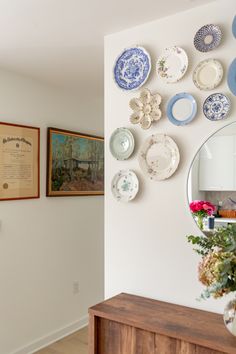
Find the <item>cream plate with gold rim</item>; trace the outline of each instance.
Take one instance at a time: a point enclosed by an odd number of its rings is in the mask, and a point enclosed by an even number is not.
[[[207,59],[205,60],[200,62],[195,69],[193,73],[193,81],[196,87],[197,87],[201,90],[212,90],[216,88],[220,83],[222,81],[223,75],[223,69],[222,65],[218,60],[214,59]]]

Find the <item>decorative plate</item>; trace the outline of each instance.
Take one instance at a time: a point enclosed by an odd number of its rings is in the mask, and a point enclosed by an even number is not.
[[[141,168],[145,175],[154,180],[158,181],[166,179],[170,177],[176,170],[178,166],[180,158],[179,151],[178,147],[172,138],[166,135],[162,134],[157,134],[149,137],[144,143],[139,153],[139,163]]]
[[[228,86],[232,93],[236,96],[236,57],[230,65],[228,72],[227,78]]]
[[[201,52],[207,52],[212,50],[216,48],[220,44],[222,37],[222,33],[220,27],[211,23],[200,28],[195,35],[194,40],[194,45],[197,50]]]
[[[134,138],[130,130],[126,128],[117,128],[112,134],[110,140],[110,150],[113,156],[114,157],[118,160],[125,160],[129,158],[133,152],[134,148]]]
[[[214,89],[219,85],[222,80],[223,76],[223,69],[222,65],[218,60],[212,59],[207,59],[205,60],[200,62],[194,70],[193,75],[193,81],[196,87],[197,87],[201,90],[210,90]]]
[[[130,201],[135,198],[139,188],[139,182],[137,177],[135,173],[131,170],[121,170],[113,177],[112,182],[112,192],[114,197],[119,201],[126,202]]]
[[[167,115],[170,122],[178,126],[182,126],[187,124],[193,120],[196,115],[197,111],[197,105],[196,101],[193,96],[187,93],[179,93],[172,97],[169,101],[167,107]],[[178,107],[176,107],[177,105],[178,103]]]
[[[228,97],[221,93],[217,93],[210,95],[205,101],[203,105],[203,111],[206,117],[210,120],[215,121],[219,120],[224,119],[226,118],[230,111],[231,105],[230,101]]]
[[[174,47],[170,47],[165,49],[164,53],[158,58],[157,63],[157,74],[167,83],[173,83],[178,81],[183,77],[187,70],[188,66],[188,58],[186,53],[182,48],[175,46]]]
[[[136,124],[140,123],[141,127],[144,129],[148,129],[151,125],[153,122],[158,121],[161,117],[162,113],[159,107],[160,104],[162,100],[162,98],[158,93],[153,95],[151,94],[150,90],[146,88],[141,91],[139,98],[135,98],[131,99],[129,104],[131,109],[133,110],[133,112],[130,117],[130,121],[132,124]]]
[[[137,89],[143,85],[146,81],[150,73],[151,67],[151,60],[150,56],[146,50],[142,47],[132,47],[134,48],[129,48],[123,51],[116,61],[114,69],[114,77],[115,81],[120,88],[126,90],[133,90]]]
[[[235,38],[236,38],[236,17],[235,15],[232,25],[232,31]]]

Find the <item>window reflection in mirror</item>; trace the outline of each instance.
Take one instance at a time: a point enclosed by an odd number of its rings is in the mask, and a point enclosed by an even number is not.
[[[224,127],[211,136],[202,146],[194,158],[188,177],[188,200],[192,214],[200,229],[205,233],[211,232],[215,229],[232,223],[236,223],[236,122]]]

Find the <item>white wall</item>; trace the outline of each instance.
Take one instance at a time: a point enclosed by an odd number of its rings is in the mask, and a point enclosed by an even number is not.
[[[105,296],[108,297],[123,291],[142,295],[184,305],[221,312],[226,300],[209,300],[205,302],[195,301],[202,289],[197,277],[197,265],[199,258],[193,253],[192,248],[187,242],[185,235],[190,234],[200,234],[189,212],[186,193],[187,187],[187,176],[190,164],[197,150],[208,136],[225,124],[235,120],[235,104],[233,104],[231,116],[227,121],[212,122],[204,118],[201,108],[205,98],[212,92],[201,92],[194,85],[191,78],[193,69],[200,60],[213,57],[221,60],[225,70],[234,58],[236,42],[231,32],[231,25],[235,12],[235,0],[222,0],[163,19],[107,36],[105,40],[105,127],[106,149],[106,187],[105,210]],[[153,67],[150,77],[145,85],[155,92],[159,92],[163,97],[162,111],[165,112],[167,100],[176,93],[185,91],[194,95],[198,102],[199,111],[196,119],[189,125],[182,127],[175,126],[169,122],[164,112],[162,120],[147,131],[143,131],[139,126],[132,126],[129,122],[129,100],[133,97],[137,97],[140,92],[125,92],[116,87],[113,78],[113,66],[116,58],[123,49],[136,44],[143,45],[151,54]],[[170,179],[160,182],[152,181],[144,177],[139,167],[137,159],[139,149],[143,141],[153,133],[165,133],[173,137],[180,149],[181,161],[178,170]],[[178,84],[166,85],[155,75],[155,63],[158,56],[166,46],[178,45],[184,48],[189,56],[189,68],[185,77]],[[127,204],[122,204],[113,199],[110,188],[111,180],[114,174],[120,169],[131,168],[136,172],[140,180],[140,192],[138,197],[133,201]],[[112,158],[108,146],[110,136],[114,129],[123,126],[130,128],[135,133],[136,149],[132,158],[122,163]],[[193,45],[193,38],[196,31],[204,24],[215,23],[221,26],[224,34],[222,44],[215,50],[206,54],[196,51]],[[235,102],[235,98],[229,93],[225,77],[222,83],[214,92],[224,92]]]
[[[41,127],[41,199],[17,201],[5,201],[0,204],[0,354],[20,353],[25,354],[54,339],[85,324],[87,319],[87,307],[103,299],[103,196],[86,197],[46,198],[46,128],[50,126],[99,135],[103,135],[103,117],[102,100],[96,99],[86,102],[85,98],[75,94],[73,96],[25,78],[0,70],[0,121],[32,125]],[[72,282],[79,280],[79,295],[73,295]]]

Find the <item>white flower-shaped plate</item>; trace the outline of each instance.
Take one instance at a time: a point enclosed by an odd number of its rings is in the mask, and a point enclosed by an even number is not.
[[[120,170],[113,178],[111,187],[113,195],[114,196],[116,200],[123,202],[128,202],[134,199],[138,191],[139,187],[139,182],[137,177],[135,173],[131,170]]]
[[[151,94],[150,90],[146,88],[141,91],[139,98],[135,98],[131,99],[129,103],[130,107],[133,111],[132,115],[130,117],[130,121],[132,124],[136,124],[140,123],[140,124],[143,129],[147,129],[150,128],[151,124],[156,121],[157,121],[161,118],[162,114],[162,113],[159,106],[162,100],[162,98],[158,93],[154,94]]]
[[[140,150],[138,158],[141,170],[143,171],[145,175],[149,177],[150,179],[158,181],[166,179],[173,175],[179,165],[180,157],[179,151],[178,147],[172,138],[166,135],[162,134],[156,134],[150,136],[144,143]]]

